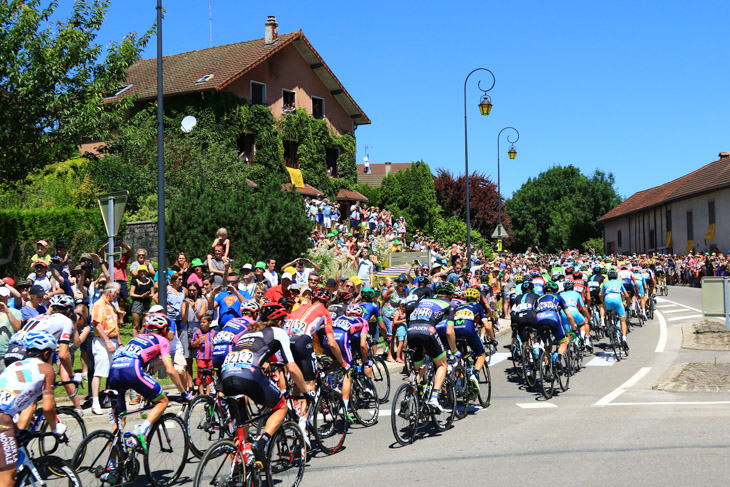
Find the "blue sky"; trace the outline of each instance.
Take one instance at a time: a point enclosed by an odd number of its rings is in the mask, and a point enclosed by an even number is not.
[[[628,1],[599,2],[567,1],[413,2],[409,1],[331,2],[246,2],[230,0],[212,0],[214,46],[263,37],[266,17],[276,15],[280,33],[302,30],[373,123],[357,130],[359,163],[368,145],[371,162],[405,162],[423,159],[434,171],[440,166],[456,173],[464,171],[463,86],[466,75],[474,68],[486,67],[496,74],[496,86],[490,93],[494,106],[491,116],[480,117],[477,107],[480,94],[475,73],[467,88],[470,170],[479,170],[496,178],[496,135],[503,126],[515,126],[521,133],[516,161],[507,160],[508,143],[502,138],[501,175],[502,190],[508,197],[528,179],[555,164],[575,164],[587,175],[598,169],[614,173],[619,193],[627,197],[635,192],[674,179],[717,159],[719,151],[730,151],[727,121],[730,110],[730,47],[722,26],[730,16],[730,2]],[[162,0],[167,12],[163,27],[164,55],[209,47],[208,0]],[[156,0],[113,0],[98,41],[120,40],[128,31],[144,32],[154,21]],[[154,38],[143,57],[155,57]]]

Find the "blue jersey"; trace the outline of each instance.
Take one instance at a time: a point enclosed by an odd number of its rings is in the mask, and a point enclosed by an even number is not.
[[[613,279],[611,280],[604,281],[601,287],[601,295],[607,296],[613,294],[620,294],[627,291],[626,290],[622,282],[618,279]]]
[[[569,291],[563,291],[560,295],[565,302],[568,308],[575,309],[579,309],[585,307],[582,297],[577,291],[571,290]]]
[[[547,294],[539,297],[535,308],[537,321],[548,320],[560,322],[560,311],[568,308],[565,301],[559,294]]]
[[[222,325],[226,323],[232,318],[243,316],[240,314],[241,303],[236,295],[223,291],[216,296],[215,301],[219,307],[219,321]]]
[[[370,321],[371,318],[375,317],[377,321],[382,321],[382,318],[379,305],[375,303],[370,302],[368,303],[361,303],[361,306],[364,310],[363,318],[367,321]]]
[[[456,323],[464,322],[464,323],[473,325],[480,322],[488,316],[483,306],[480,303],[472,302],[468,303],[458,304],[453,318]]]

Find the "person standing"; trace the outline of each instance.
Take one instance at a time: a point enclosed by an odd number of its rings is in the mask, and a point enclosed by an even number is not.
[[[147,313],[151,304],[151,299],[154,283],[148,274],[148,268],[144,265],[140,265],[137,269],[136,276],[132,278],[130,289],[130,296],[133,300],[131,309],[133,320],[133,327],[132,332],[134,336],[143,332],[144,317]]]
[[[275,269],[276,263],[276,259],[269,257],[266,262],[266,268],[264,272],[264,277],[268,282],[270,287],[277,286],[279,283],[279,278],[277,274]]]
[[[360,214],[361,216],[360,207],[360,202],[355,202],[355,204],[351,205],[349,219],[350,217],[350,228],[356,231],[358,228],[360,221]]]
[[[9,340],[13,333],[21,329],[22,322],[22,315],[20,311],[8,306],[8,300],[11,295],[8,285],[0,280],[0,356],[5,356],[9,344]],[[5,369],[4,361],[0,361],[0,373]]]
[[[221,245],[216,245],[213,254],[208,254],[207,261],[209,274],[213,277],[213,288],[220,287],[223,283],[224,270],[229,258],[224,257],[224,247]]]
[[[95,335],[92,344],[92,348],[94,359],[94,375],[92,381],[92,413],[98,415],[103,414],[99,400],[99,392],[102,379],[108,379],[112,355],[120,345],[119,338],[119,324],[121,320],[113,303],[120,295],[120,285],[115,282],[109,282],[104,289],[102,298],[95,302],[91,309],[91,320]]]

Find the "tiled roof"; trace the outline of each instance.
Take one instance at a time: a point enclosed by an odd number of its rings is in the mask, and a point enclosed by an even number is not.
[[[377,175],[381,175],[385,176],[386,172],[386,163],[377,163],[375,164],[370,164],[370,174]],[[399,172],[404,171],[411,167],[413,163],[390,163],[391,173]],[[365,175],[365,164],[357,164],[358,175]]]
[[[349,201],[351,200],[364,202],[368,202],[368,198],[356,191],[347,190],[343,188],[339,190],[336,200],[341,201]]]
[[[598,221],[605,221],[630,214],[676,200],[723,188],[730,187],[730,157],[721,155],[720,159],[679,178],[659,186],[638,192],[633,195],[601,217]]]
[[[303,188],[296,187],[295,192],[302,194],[306,196],[314,197],[324,195],[324,193],[320,191],[308,184],[305,184]],[[291,191],[292,183],[282,183],[282,190],[287,191]]]
[[[355,122],[357,124],[367,124],[371,122],[320,57],[301,31],[279,35],[273,43],[266,45],[264,38],[181,53],[163,57],[163,87],[165,96],[180,95],[214,89],[220,91],[252,69],[265,61],[285,47],[293,43],[302,56],[309,60],[316,59],[322,66],[314,72],[330,90],[338,89],[339,93],[335,97]],[[157,58],[138,61],[127,70],[126,83],[133,85],[118,97],[136,95],[141,101],[154,99],[157,95]],[[207,75],[213,75],[210,79],[196,85],[196,81]],[[113,102],[117,97],[109,97],[106,101]]]

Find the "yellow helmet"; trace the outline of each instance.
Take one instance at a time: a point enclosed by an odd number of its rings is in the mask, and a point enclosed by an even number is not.
[[[464,293],[464,297],[466,301],[477,301],[481,298],[481,294],[479,290],[474,288],[468,288]]]

